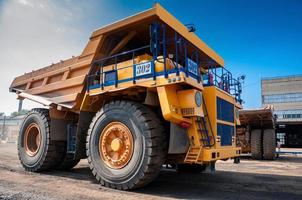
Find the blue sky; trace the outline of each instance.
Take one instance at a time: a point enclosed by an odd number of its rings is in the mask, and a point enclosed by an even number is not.
[[[261,103],[260,92],[260,81],[262,77],[302,74],[302,67],[299,61],[302,57],[302,0],[256,0],[252,1],[246,0],[201,0],[197,1],[189,0],[183,1],[163,0],[158,2],[183,23],[194,23],[197,29],[196,34],[225,59],[226,67],[237,76],[243,74],[247,77],[244,86],[244,99],[246,108],[260,107]],[[4,97],[0,105],[0,111],[3,110],[7,113],[18,107],[13,94],[8,94],[7,89],[14,76],[48,65],[53,62],[79,54],[86,44],[91,32],[99,27],[152,7],[154,1],[142,0],[138,1],[132,0],[96,0],[78,1],[64,0],[60,1],[36,0],[0,0],[0,69],[2,70],[0,82],[0,89]]]

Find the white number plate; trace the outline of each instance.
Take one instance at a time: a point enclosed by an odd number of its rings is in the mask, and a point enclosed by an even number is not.
[[[147,62],[147,63],[138,64],[134,67],[136,67],[136,76],[141,76],[145,75],[152,74],[152,67],[151,62]]]
[[[192,60],[188,58],[187,61],[188,67],[188,71],[193,74],[196,75],[198,75],[198,67],[197,63],[196,63]]]

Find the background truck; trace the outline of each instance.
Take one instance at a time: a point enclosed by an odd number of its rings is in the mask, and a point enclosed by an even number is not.
[[[81,55],[20,76],[15,78],[10,87],[10,91],[16,93],[19,99],[27,99],[46,105],[48,109],[34,109],[26,116],[20,129],[18,149],[20,161],[26,170],[34,172],[55,169],[71,169],[82,159],[87,158],[91,171],[102,186],[125,190],[141,187],[152,181],[159,172],[163,164],[176,165],[178,170],[193,170],[199,172],[208,165],[213,169],[217,160],[238,159],[240,155],[240,147],[236,147],[236,119],[234,105],[240,102],[240,84],[224,67],[224,60],[210,48],[189,29],[182,24],[163,8],[157,3],[153,8],[94,31]]]
[[[239,141],[239,146],[241,147],[242,153],[251,153],[252,159],[264,159],[271,160],[275,158],[276,154],[276,144],[275,121],[275,116],[274,118],[272,107],[266,107],[266,108],[250,110],[239,110],[240,125],[237,126],[237,138]]]

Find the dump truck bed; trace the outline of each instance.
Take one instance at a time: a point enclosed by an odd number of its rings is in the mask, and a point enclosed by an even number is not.
[[[86,59],[79,59],[79,57],[73,57],[73,58],[56,63],[38,70],[27,73],[14,79],[10,87],[10,91],[18,93],[21,98],[28,98],[34,101],[37,101],[45,105],[56,104],[71,108],[74,106],[76,99],[82,91],[85,78],[89,70],[90,60]],[[39,97],[43,97],[43,101],[41,101]]]
[[[248,125],[257,127],[258,126],[264,126],[268,128],[273,128],[275,123],[274,116],[271,108],[265,108],[263,109],[258,109],[244,110],[240,110],[239,113],[240,123],[243,127],[244,126]]]
[[[276,119],[273,113],[273,107],[269,106],[264,108],[247,110],[239,110],[240,125],[236,129],[236,134],[239,141],[240,146],[242,150],[242,153],[251,153],[252,159],[273,159],[275,152],[275,121]]]

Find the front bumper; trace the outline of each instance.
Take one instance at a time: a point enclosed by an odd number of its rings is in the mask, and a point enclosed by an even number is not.
[[[204,162],[209,162],[219,160],[223,160],[238,157],[240,157],[241,152],[241,148],[239,147],[223,147],[221,148],[205,148],[203,149],[201,154],[200,157],[203,163]]]

